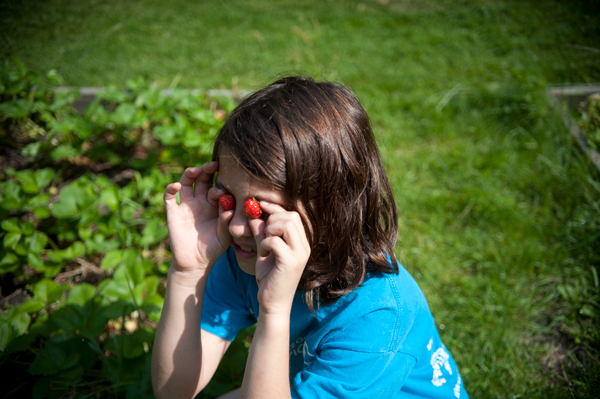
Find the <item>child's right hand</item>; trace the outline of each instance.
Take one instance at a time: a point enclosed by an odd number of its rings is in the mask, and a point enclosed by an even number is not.
[[[165,189],[164,198],[167,215],[167,222],[173,258],[172,266],[176,271],[185,272],[195,272],[209,269],[231,244],[231,236],[229,232],[229,222],[233,216],[233,211],[224,211],[220,209],[218,203],[220,196],[224,194],[223,190],[209,186],[213,176],[218,169],[218,162],[209,162],[200,167],[189,168],[185,170],[179,182],[170,184]],[[178,205],[176,199],[176,193],[180,191],[180,204]]]

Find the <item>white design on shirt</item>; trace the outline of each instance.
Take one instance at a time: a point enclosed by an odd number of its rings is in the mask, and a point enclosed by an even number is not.
[[[456,398],[460,398],[460,385],[462,381],[461,382],[461,377],[459,374],[457,377],[457,382],[455,386],[453,391]]]
[[[433,373],[432,384],[437,387],[441,386],[446,382],[446,378],[440,378],[443,374],[441,370],[442,366],[452,375],[452,370],[450,365],[448,361],[449,359],[449,354],[443,349],[445,348],[440,347],[432,355],[430,363],[433,369]]]
[[[300,337],[296,339],[296,341],[291,343],[289,347],[290,348],[290,352],[289,353],[290,359],[295,356],[300,356],[301,353],[303,356],[304,347],[304,343],[305,337]]]
[[[315,362],[316,358],[316,354],[311,354],[309,351],[308,346],[306,341],[304,341],[303,350],[304,366],[307,367],[311,365]]]
[[[433,340],[431,337],[427,346],[427,350],[430,351],[432,346]]]

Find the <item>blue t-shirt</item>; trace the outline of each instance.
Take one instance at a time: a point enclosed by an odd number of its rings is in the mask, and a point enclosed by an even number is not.
[[[304,301],[304,292],[296,292],[291,312],[289,349],[291,394],[295,398],[468,398],[458,369],[450,353],[441,341],[423,293],[407,271],[399,264],[399,275],[369,271],[362,285],[333,304],[320,307],[316,316],[310,312]],[[244,272],[238,266],[231,247],[216,263],[209,276],[203,303],[201,326],[205,330],[232,342],[240,330],[256,323],[259,309],[257,297],[258,288],[255,277]]]

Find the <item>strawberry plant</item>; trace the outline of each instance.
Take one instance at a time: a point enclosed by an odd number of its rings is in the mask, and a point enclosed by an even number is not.
[[[166,96],[160,88],[141,79],[128,82],[124,89],[109,85],[81,116],[72,106],[78,93],[54,91],[61,79],[53,70],[43,77],[30,72],[17,59],[0,66],[0,260],[0,361],[7,397],[57,398],[66,397],[151,397],[150,360],[155,328],[160,316],[164,290],[163,282],[170,262],[170,256],[162,194],[167,183],[178,180],[185,166],[201,164],[210,158],[211,140],[222,124],[223,116],[235,106],[230,98],[217,98],[184,90],[173,90]],[[247,354],[248,330],[242,334],[211,385],[202,396],[212,397],[241,383],[243,363],[236,358]]]

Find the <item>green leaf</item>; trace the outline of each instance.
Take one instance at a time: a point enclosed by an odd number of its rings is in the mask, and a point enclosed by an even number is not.
[[[140,291],[136,292],[135,287],[143,280],[143,272],[140,268],[133,266],[123,264],[118,268],[115,271],[113,275],[113,281],[127,288],[127,294],[120,297],[121,298],[133,302],[136,306],[140,305],[143,299]]]
[[[20,223],[19,219],[15,217],[11,217],[11,218],[3,220],[1,224],[2,229],[9,232],[21,232]]]
[[[101,263],[101,267],[106,270],[114,269],[115,268],[120,264],[121,264],[122,258],[122,251],[120,250],[111,250],[107,251]]]
[[[142,355],[147,351],[154,339],[155,332],[147,328],[140,329],[131,334],[122,334],[116,337],[117,345],[112,341],[107,342],[106,349],[115,351],[120,347],[125,358],[130,359],[136,358]]]
[[[162,240],[168,236],[168,230],[165,224],[162,220],[156,219],[152,219],[144,228],[142,232],[142,237],[140,241],[140,245],[147,246],[153,244]]]
[[[22,203],[22,199],[20,185],[14,181],[10,180],[0,184],[0,187],[3,193],[3,197],[0,205],[6,210],[20,210]]]
[[[93,234],[93,230],[90,228],[81,228],[81,226],[78,230],[78,234],[79,236],[83,241],[90,240]]]
[[[43,194],[38,194],[32,197],[28,200],[28,206],[33,208],[41,205],[47,207],[48,202],[51,198],[50,194],[46,194],[42,193]]]
[[[9,248],[14,249],[19,241],[23,235],[19,232],[8,232],[5,236],[3,241],[4,243],[4,247],[8,249]]]
[[[26,256],[28,253],[28,249],[24,246],[22,241],[20,242],[19,242],[14,246],[14,250],[16,254],[22,256]]]
[[[31,321],[31,317],[19,307],[14,307],[9,310],[7,315],[8,317],[8,321],[12,326],[17,334],[18,335],[24,334],[29,326]]]
[[[155,293],[156,294],[151,294],[145,297],[140,307],[144,312],[148,313],[156,311],[162,309],[164,302],[164,298],[159,295]]]
[[[80,366],[75,366],[77,367],[72,367],[60,372],[58,376],[60,381],[70,386],[74,386],[82,381],[84,373],[84,369]],[[79,362],[80,354],[76,352],[72,352],[77,354],[77,362]]]
[[[55,122],[52,126],[51,132],[61,135],[65,135],[69,133],[74,133],[83,139],[89,138],[92,134],[93,130],[92,125],[88,122],[82,117],[78,115],[71,115]]]
[[[63,261],[64,257],[64,251],[60,250],[47,250],[46,254],[51,262],[57,263],[61,263]]]
[[[37,217],[41,219],[45,219],[49,217],[50,215],[50,209],[45,205],[39,205],[34,207],[33,212]]]
[[[118,125],[133,125],[137,118],[138,110],[134,104],[128,103],[121,103],[112,115],[110,115],[110,120],[114,123]]]
[[[32,109],[32,104],[28,100],[22,99],[18,99],[13,101],[8,102],[0,103],[0,116],[3,115],[9,117],[7,118],[19,119],[27,117],[30,113]]]
[[[70,144],[64,144],[57,147],[51,152],[51,156],[53,161],[59,161],[65,159],[71,158],[75,158],[80,155],[81,155],[81,151],[77,149]]]
[[[59,86],[63,84],[64,80],[61,75],[59,75],[57,71],[54,69],[50,69],[46,74],[46,76],[50,83],[55,86]]]
[[[98,287],[98,292],[110,300],[115,300],[122,299],[128,302],[131,302],[132,298],[130,290],[126,281],[117,281],[113,279],[108,279],[101,282]]]
[[[18,335],[14,328],[9,323],[1,322],[0,325],[0,351],[4,351],[10,342]]]
[[[81,188],[75,184],[71,184],[61,189],[59,196],[59,201],[53,204],[51,211],[53,216],[59,219],[63,219],[73,217],[79,213],[79,209],[77,205],[77,199],[85,195],[85,194]]]
[[[119,208],[119,190],[116,186],[112,186],[102,190],[100,198],[101,202],[108,206],[111,211],[116,212]]]
[[[96,296],[96,288],[90,284],[86,283],[80,283],[74,287],[70,290],[69,295],[66,301],[67,303],[79,305],[83,305]]]
[[[47,204],[41,204],[28,208],[40,219],[45,219],[49,218],[51,214],[51,210],[50,210],[53,205],[50,205],[46,203]],[[41,195],[33,198],[34,199],[40,199],[37,197],[45,197],[48,195]]]
[[[190,116],[194,119],[200,122],[207,123],[205,124],[211,125],[216,121],[214,115],[214,113],[209,110],[200,108],[190,112]]]
[[[17,171],[15,177],[21,181],[21,186],[23,191],[30,194],[39,192],[39,188],[33,171],[29,170],[25,170],[21,171]]]
[[[35,226],[33,223],[29,222],[23,222],[22,225],[22,231],[25,235],[30,236],[35,232]]]
[[[79,227],[85,227],[90,225],[95,224],[100,220],[102,219],[102,215],[100,213],[98,209],[89,209],[89,208],[80,214],[81,217],[79,221]]]
[[[0,261],[0,265],[12,265],[17,263],[19,259],[14,253],[10,252],[9,251]]]
[[[45,303],[36,298],[28,298],[24,303],[19,306],[19,309],[24,312],[29,313],[29,314],[38,312],[43,309],[44,309],[45,305]]]
[[[35,375],[50,375],[57,374],[60,370],[65,370],[75,365],[79,360],[79,354],[75,352],[68,354],[57,346],[47,343],[45,347],[40,351],[28,369],[29,373]]]
[[[31,236],[31,240],[29,246],[30,251],[37,254],[41,253],[45,248],[47,244],[48,240],[48,236],[44,233],[39,231],[35,231]]]
[[[134,379],[134,382],[128,386],[125,399],[154,399],[155,397],[152,390],[151,369],[151,356],[145,356],[140,358],[136,359],[137,360],[145,361],[145,366],[142,371],[141,363],[137,363],[140,365],[137,368],[141,374],[138,378]],[[229,390],[231,390],[237,387],[233,387]]]
[[[597,318],[600,313],[598,306],[594,306],[590,304],[584,304],[582,308],[581,308],[579,312],[580,314],[590,318]]]
[[[177,126],[173,125],[161,125],[163,126],[158,126],[154,128],[153,133],[156,138],[163,144],[167,146],[171,146],[179,144],[180,140],[179,135],[180,135]]]
[[[45,188],[51,183],[53,178],[54,178],[55,174],[54,170],[53,170],[49,168],[45,168],[43,169],[37,170],[35,173],[35,178],[37,185],[40,189],[44,189]]]
[[[63,259],[68,260],[74,259],[83,256],[85,253],[85,245],[80,241],[76,241],[70,246],[64,250],[63,251],[64,255]]]
[[[84,312],[81,306],[73,305],[65,305],[56,310],[51,316],[51,320],[61,329],[67,332],[74,332],[80,330],[85,329],[85,317]]]
[[[39,271],[43,271],[45,266],[44,262],[40,257],[39,255],[32,253],[28,253],[27,256],[27,260],[29,265],[34,269]]]
[[[33,286],[33,291],[35,298],[49,304],[56,302],[59,300],[64,290],[68,289],[68,285],[63,285],[61,286],[49,279],[42,279]]]
[[[204,138],[200,133],[194,130],[187,130],[183,139],[183,144],[187,147],[192,148],[196,148],[202,146],[206,140]]]
[[[42,142],[41,141],[37,141],[28,144],[24,146],[21,152],[21,155],[25,157],[36,157],[40,152],[42,146]]]
[[[55,265],[44,264],[43,270],[45,277],[51,278],[56,276],[58,274],[63,270],[64,266],[63,264]]]

